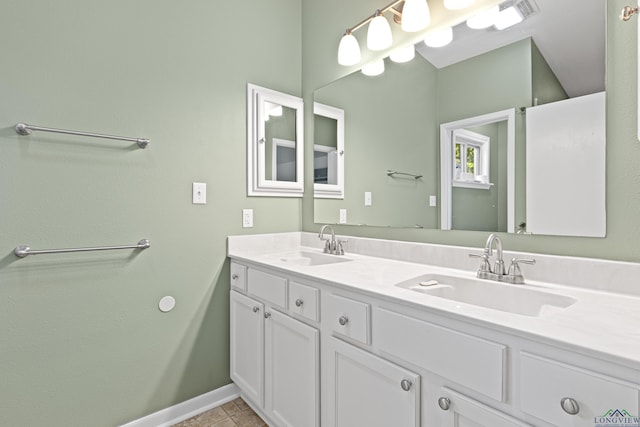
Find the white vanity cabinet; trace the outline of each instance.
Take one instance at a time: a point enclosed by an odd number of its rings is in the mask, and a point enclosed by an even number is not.
[[[231,319],[231,376],[247,398],[277,427],[565,427],[594,426],[597,420],[618,413],[637,417],[640,412],[640,375],[637,363],[615,358],[582,347],[575,349],[569,343],[486,322],[478,322],[471,316],[464,316],[389,296],[384,293],[328,281],[318,273],[316,277],[296,271],[287,274],[285,269],[232,261]]]
[[[438,394],[437,402],[439,409],[438,413],[440,422],[439,425],[443,427],[476,427],[480,426],[493,427],[526,427],[531,425],[520,421],[503,413],[447,388],[442,388]]]
[[[371,427],[420,427],[420,376],[408,370],[332,337],[322,342],[327,347],[326,372],[327,401],[322,403],[327,406],[327,419],[323,419],[323,426],[340,427],[364,426]]]
[[[239,387],[245,396],[277,426],[288,427],[308,426],[319,427],[319,330],[291,317],[286,313],[287,279],[247,267],[247,292],[251,295],[245,295],[235,290],[231,291],[230,299],[231,305],[230,310],[231,378]]]

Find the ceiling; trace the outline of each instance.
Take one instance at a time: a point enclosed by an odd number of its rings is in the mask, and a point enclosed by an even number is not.
[[[430,48],[421,42],[416,45],[417,51],[438,69],[526,38],[531,37],[570,97],[580,96],[605,90],[605,35],[606,5],[604,0],[510,0],[509,3],[527,3],[534,11],[522,22],[505,30],[499,31],[494,29],[478,30],[469,29],[464,22],[454,27],[454,41],[443,48]]]

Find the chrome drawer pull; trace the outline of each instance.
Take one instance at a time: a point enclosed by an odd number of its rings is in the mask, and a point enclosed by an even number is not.
[[[267,319],[271,317],[271,313],[267,312],[264,313],[264,318]]]
[[[298,307],[301,307],[303,304],[304,303],[302,299],[298,299],[295,301],[295,305]]]
[[[578,404],[576,400],[572,398],[566,397],[565,397],[561,399],[560,404],[562,408],[567,414],[572,415],[576,415],[578,414],[580,409]]]
[[[257,306],[254,306],[253,308],[253,312],[256,313],[261,309]]]
[[[446,411],[450,409],[450,399],[447,397],[440,397],[438,400],[438,404],[441,409]]]
[[[232,276],[232,280],[237,280],[239,278],[238,274],[233,274]]]
[[[405,379],[403,379],[400,384],[402,389],[405,391],[409,391],[411,388],[413,384],[412,381]]]
[[[340,325],[344,326],[348,323],[348,319],[347,317],[343,315],[338,320]]]

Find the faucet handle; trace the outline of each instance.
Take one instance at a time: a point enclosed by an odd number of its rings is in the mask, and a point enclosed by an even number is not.
[[[513,282],[519,284],[524,283],[524,279],[522,273],[520,269],[519,263],[522,263],[531,265],[535,265],[536,262],[535,259],[513,258],[510,266],[508,272],[508,276],[512,276],[514,278],[519,279]]]
[[[331,253],[332,248],[331,247],[331,240],[329,239],[321,239],[325,242],[324,245],[324,253]]]
[[[489,260],[489,256],[488,251],[484,250],[483,254],[478,254],[472,253],[468,254],[470,258],[471,257],[476,258],[481,258],[482,260],[481,264],[478,270],[478,273],[483,272],[490,273],[492,272]]]
[[[348,242],[348,240],[338,240],[337,242],[336,255],[344,255],[344,246],[343,244]]]

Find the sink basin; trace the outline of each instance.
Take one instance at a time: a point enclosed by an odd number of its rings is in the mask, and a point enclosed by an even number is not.
[[[426,274],[398,284],[396,286],[432,296],[506,312],[528,316],[540,316],[567,308],[576,302],[576,298],[551,293],[518,285],[506,284],[484,280],[434,274]]]
[[[342,256],[311,252],[307,251],[300,251],[284,254],[278,256],[279,261],[300,266],[313,266],[347,262],[351,260]]]

